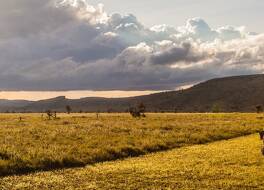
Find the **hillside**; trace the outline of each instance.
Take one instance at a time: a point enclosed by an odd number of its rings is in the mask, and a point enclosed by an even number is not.
[[[24,107],[30,104],[31,103],[32,103],[31,101],[21,100],[10,100],[0,99],[0,112],[6,112],[16,110],[22,110],[23,108]]]
[[[213,107],[218,107],[219,111],[232,112],[250,112],[255,111],[256,105],[264,105],[264,75],[252,75],[250,76],[242,76],[222,78],[210,80],[199,84],[189,89],[183,91],[173,92],[158,95],[152,95],[152,99],[156,98],[155,99],[156,104],[155,107],[160,107],[163,109],[172,110],[174,109],[178,112],[205,112],[212,111]],[[164,101],[157,101],[160,97]]]
[[[199,84],[191,88],[184,90],[159,93],[150,95],[127,98],[85,98],[73,100],[63,97],[59,97],[51,99],[33,102],[29,102],[25,105],[17,107],[12,104],[12,106],[2,106],[0,101],[0,110],[4,111],[8,108],[13,111],[41,112],[50,109],[58,111],[65,111],[65,106],[70,105],[75,112],[83,111],[88,112],[94,112],[98,111],[103,112],[123,112],[127,110],[129,106],[135,105],[141,102],[145,104],[149,112],[162,112],[160,111],[169,112],[209,112],[213,110],[227,112],[254,112],[256,105],[264,105],[264,75],[251,75],[247,76],[239,76],[222,78],[210,80]]]

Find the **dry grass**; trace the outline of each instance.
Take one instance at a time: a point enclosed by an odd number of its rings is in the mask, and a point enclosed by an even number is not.
[[[217,142],[205,145],[198,145],[176,149],[165,152],[152,154],[137,158],[131,158],[126,160],[109,162],[86,167],[82,169],[69,169],[51,172],[44,172],[23,176],[9,177],[3,178],[0,184],[1,189],[6,190],[10,189],[15,190],[19,189],[24,190],[39,189],[43,190],[54,189],[56,190],[65,189],[69,190],[74,189],[137,189],[194,189],[232,189],[236,190],[246,189],[250,190],[255,189],[264,189],[264,174],[263,170],[264,164],[264,158],[260,152],[261,142],[256,134],[251,136],[243,137],[231,140]]]
[[[141,155],[153,152],[197,144],[202,144],[218,140],[231,138],[254,133],[259,130],[264,128],[264,121],[262,115],[252,114],[148,114],[146,119],[133,119],[127,114],[101,114],[98,121],[95,114],[83,114],[59,115],[60,119],[56,120],[50,120],[42,119],[40,114],[31,114],[21,115],[23,120],[19,122],[19,115],[15,114],[4,114],[0,116],[0,175],[6,175],[24,173],[40,170],[48,170],[69,167],[83,166],[100,162]]]

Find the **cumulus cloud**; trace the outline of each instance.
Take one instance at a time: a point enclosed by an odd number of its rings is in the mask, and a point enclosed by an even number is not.
[[[166,90],[173,89],[184,84],[189,84],[215,77],[233,75],[260,73],[264,73],[264,34],[248,33],[244,27],[225,26],[215,29],[210,27],[208,23],[200,18],[189,19],[184,26],[175,27],[166,25],[159,25],[149,28],[145,26],[133,15],[110,14],[106,13],[102,4],[95,6],[90,5],[86,0],[9,0],[0,3],[0,27],[1,31],[0,38],[0,89],[5,90],[106,90],[114,89],[125,90]]]

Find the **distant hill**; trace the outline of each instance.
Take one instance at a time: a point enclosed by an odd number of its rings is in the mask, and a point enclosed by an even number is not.
[[[0,99],[0,112],[6,112],[8,111],[21,109],[25,106],[29,105],[28,104],[32,103],[31,101],[21,100],[10,100]]]
[[[103,112],[125,112],[129,106],[133,106],[141,102],[143,102],[146,106],[148,111],[153,112],[209,112],[213,111],[234,112],[255,112],[257,105],[262,105],[264,108],[264,75],[249,75],[247,76],[240,76],[221,78],[211,80],[198,84],[191,88],[185,90],[166,92],[142,96],[126,98],[86,98],[71,100],[64,97],[59,97],[51,99],[33,102],[25,101],[18,102],[14,101],[4,102],[4,100],[0,101],[0,111],[6,111],[7,107],[11,111],[42,112],[49,109],[58,111],[59,112],[64,112],[66,105],[70,105],[74,112],[84,111],[85,112],[94,112],[98,111]]]

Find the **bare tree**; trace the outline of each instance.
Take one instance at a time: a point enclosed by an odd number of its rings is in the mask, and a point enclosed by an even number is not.
[[[47,110],[46,113],[49,121],[50,119],[51,121],[51,117],[52,118],[56,119],[57,117],[57,112],[56,111],[54,112],[50,111],[52,110]]]
[[[46,113],[49,121],[50,120],[51,120],[52,115],[52,111],[51,110],[47,110]]]

